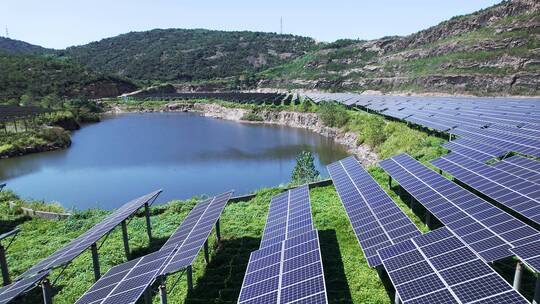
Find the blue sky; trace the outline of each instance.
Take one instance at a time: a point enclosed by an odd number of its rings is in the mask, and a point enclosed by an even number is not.
[[[131,31],[139,31],[157,28],[203,28],[225,30],[252,30],[270,32],[279,32],[280,15],[284,20],[284,32],[312,37],[320,41],[332,41],[342,38],[352,38],[371,39],[389,35],[406,35],[436,24],[453,16],[473,12],[500,2],[500,0],[379,0],[374,1],[356,0],[331,1],[307,0],[271,0],[265,1],[229,0],[225,1],[209,0],[89,0],[85,1],[71,0],[2,0],[0,7],[0,35],[5,36],[5,25],[9,30],[10,38],[22,40],[47,47],[60,48],[87,43]]]

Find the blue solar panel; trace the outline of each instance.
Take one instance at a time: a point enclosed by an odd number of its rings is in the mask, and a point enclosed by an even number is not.
[[[60,249],[28,270],[19,277],[20,278],[32,276],[43,271],[52,269],[68,263],[101,238],[112,230],[112,229],[134,213],[145,204],[153,202],[161,192],[161,189],[133,200],[125,204],[113,213],[79,237],[72,241],[67,245]]]
[[[540,224],[540,187],[534,183],[503,171],[491,166],[478,162],[459,154],[453,152],[430,162],[435,166],[447,172],[469,186],[529,219]]]
[[[494,147],[468,140],[464,138],[461,138],[456,140],[451,141],[443,145],[446,149],[460,153],[468,155],[468,157],[484,162],[491,159],[501,157],[507,154],[508,151]]]
[[[540,273],[540,241],[530,243],[511,249],[514,253],[532,269],[537,273]]]
[[[512,247],[517,246],[540,239],[540,233],[531,227],[507,214],[503,211],[423,165],[406,154],[402,154],[383,161],[379,165],[419,202],[445,225],[451,229],[458,235],[474,250],[487,261],[492,261],[514,255],[508,250]]]
[[[45,271],[33,276],[31,276],[12,283],[6,286],[0,288],[0,304],[4,304],[10,302],[35,286],[49,274],[49,271]]]
[[[524,158],[520,156],[513,156],[500,162],[498,162],[493,164],[493,167],[497,168],[510,174],[532,182],[540,185],[540,172],[536,171],[540,165],[540,162],[530,159]]]
[[[459,239],[452,231],[446,228],[440,228],[424,235],[415,237],[407,241],[379,250],[379,256],[403,304],[419,303],[504,303],[497,300],[505,299],[507,303],[528,303],[528,301],[515,290],[500,276]]]
[[[308,185],[304,185],[273,197],[271,201],[267,220],[260,249],[251,253],[239,298],[238,303],[327,303],[324,275],[317,231],[313,229]]]
[[[183,269],[192,263],[209,235],[231,195],[231,191],[204,201],[195,206],[182,224],[159,251],[138,258],[112,268],[103,276],[75,303],[80,304],[107,304],[132,303],[136,302],[148,287],[159,277]]]
[[[377,183],[371,177],[361,166],[354,157],[349,157],[329,165],[328,169],[354,231],[370,267],[381,265],[377,254],[377,250],[421,234],[412,222]]]

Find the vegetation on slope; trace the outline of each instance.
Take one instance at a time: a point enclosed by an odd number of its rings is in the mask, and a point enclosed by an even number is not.
[[[312,52],[290,63],[264,71],[259,76],[265,80],[262,85],[289,88],[305,87],[335,90],[380,90],[386,92],[397,91],[467,93],[483,95],[490,94],[512,94],[535,95],[539,94],[540,58],[540,6],[538,2],[525,0],[504,1],[493,7],[468,15],[457,17],[433,27],[406,37],[389,37],[371,41],[345,40],[333,43]]]
[[[46,54],[51,53],[55,50],[45,48],[40,46],[31,44],[23,41],[12,39],[4,37],[0,37],[0,50],[10,54]]]
[[[314,46],[314,39],[290,35],[280,35],[272,33],[252,32],[237,32],[215,31],[199,29],[190,30],[180,29],[156,29],[151,31],[139,32],[132,32],[81,46],[71,47],[59,53],[93,69],[137,80],[182,81],[189,81],[203,79],[210,79],[237,76],[247,71],[259,71],[263,69],[285,63],[303,54]]]
[[[123,93],[135,90],[136,86],[130,82],[103,74],[94,72],[89,69],[73,63],[69,61],[48,56],[30,55],[12,55],[0,52],[0,97],[0,101],[7,101],[13,99],[18,100],[24,95],[40,98],[51,94],[61,98],[84,97],[92,98],[109,97],[116,97]]]

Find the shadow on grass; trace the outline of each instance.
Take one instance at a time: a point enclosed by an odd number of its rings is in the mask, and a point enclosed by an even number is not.
[[[319,234],[325,279],[326,286],[329,303],[352,303],[352,297],[347,280],[344,269],[341,252],[339,246],[335,230],[320,230]]]
[[[20,216],[12,220],[0,220],[0,234],[8,232],[14,229],[18,226],[27,221],[31,220],[32,218],[28,216]]]
[[[205,271],[203,276],[198,278],[194,285],[194,291],[187,296],[185,303],[191,304],[214,303],[236,303],[238,298],[249,259],[251,252],[258,249],[260,242],[259,238],[244,237],[235,239],[222,239],[216,252],[211,258],[210,263],[206,266]]]

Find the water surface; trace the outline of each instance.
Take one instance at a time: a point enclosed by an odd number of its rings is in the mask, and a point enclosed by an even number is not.
[[[157,189],[164,190],[157,202],[164,202],[173,199],[184,199],[203,194],[211,195],[234,189],[236,195],[249,193],[257,189],[289,182],[296,155],[303,150],[312,151],[316,157],[316,165],[322,176],[328,176],[324,165],[347,156],[344,148],[329,139],[309,131],[281,126],[247,124],[204,117],[188,113],[152,113],[148,114],[125,114],[105,119],[100,123],[88,125],[72,134],[73,143],[69,149],[0,160],[0,181],[5,181],[9,188],[25,198],[59,202],[67,208],[74,207],[79,210],[97,207],[109,209],[117,207],[133,198]]]

